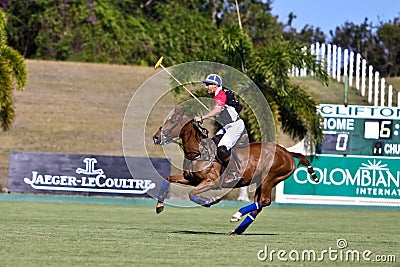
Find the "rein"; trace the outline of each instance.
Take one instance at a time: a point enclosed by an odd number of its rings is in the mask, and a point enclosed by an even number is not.
[[[163,127],[160,127],[161,134],[165,139],[166,143],[174,143],[179,145],[184,152],[187,159],[193,160],[201,157],[200,143],[203,138],[208,138],[209,132],[203,125],[202,122],[195,122],[193,119],[188,121],[185,123],[182,117],[178,117],[175,122],[173,122],[171,126],[167,129],[163,129]],[[171,138],[168,138],[173,130],[178,126],[182,127],[179,136]],[[195,139],[198,145],[197,149],[189,143],[192,138],[196,138]],[[196,135],[192,136],[194,130],[190,130],[184,127],[189,127],[188,123],[192,123],[191,127],[194,129],[195,134]],[[185,142],[187,144],[185,147]]]
[[[202,126],[202,122],[199,122],[197,123],[193,121],[192,123],[193,123],[194,128],[198,130],[205,138],[208,138],[209,130]]]
[[[208,136],[209,130],[204,127],[203,127],[201,122],[196,122],[192,120],[191,121],[187,123],[192,123],[192,125],[196,132],[196,136],[195,137],[198,144],[200,144],[201,140],[202,140],[201,136],[208,138]],[[194,156],[191,160],[197,159],[202,156],[201,155],[200,149],[191,151],[185,151],[185,149],[183,145],[183,140],[181,144],[180,142],[180,145],[184,151],[186,155],[193,154]],[[191,132],[187,133],[185,134],[187,135],[181,136],[181,140],[182,140],[189,134],[191,134]]]

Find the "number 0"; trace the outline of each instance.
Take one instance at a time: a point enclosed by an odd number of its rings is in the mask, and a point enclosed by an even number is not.
[[[347,150],[348,136],[347,134],[338,134],[336,144],[336,150],[339,151],[345,151]]]

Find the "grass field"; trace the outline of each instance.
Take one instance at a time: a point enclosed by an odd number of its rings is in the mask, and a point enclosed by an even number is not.
[[[357,266],[376,265],[376,263],[350,257],[335,260],[335,255],[339,256],[349,250],[362,252],[369,249],[372,253],[368,258],[373,259],[378,255],[395,255],[397,262],[387,262],[381,266],[399,266],[400,229],[398,225],[400,213],[394,210],[386,210],[323,208],[291,207],[283,206],[266,208],[242,236],[230,236],[225,234],[236,225],[229,222],[230,216],[236,211],[237,207],[189,208],[180,208],[168,206],[163,213],[156,216],[153,205],[107,205],[74,203],[4,202],[0,203],[2,214],[0,221],[1,266],[151,266],[328,266]],[[305,250],[314,250],[317,254],[317,260],[322,250],[338,250],[337,254],[325,254],[323,262],[309,260],[306,256],[304,261],[295,262],[288,257],[291,250],[301,253]],[[265,255],[257,253],[261,250],[265,251],[266,245],[268,253],[272,250],[285,250],[287,262],[279,260],[276,253],[264,261],[257,259]],[[336,243],[338,239],[346,239],[347,247],[340,250]],[[296,255],[290,254],[292,258]]]

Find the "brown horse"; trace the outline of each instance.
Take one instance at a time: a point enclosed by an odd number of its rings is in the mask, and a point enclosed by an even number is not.
[[[195,122],[185,115],[183,111],[175,111],[152,138],[156,145],[163,145],[172,142],[177,142],[176,139],[180,138],[185,158],[184,169],[182,174],[169,176],[163,183],[161,187],[155,212],[159,213],[163,211],[164,207],[163,203],[168,193],[170,183],[179,183],[194,186],[194,189],[189,192],[189,196],[190,200],[205,207],[209,207],[219,202],[222,198],[209,198],[198,195],[204,192],[223,187],[230,187],[220,178],[220,174],[223,170],[222,164],[215,160],[206,160],[202,159],[201,146],[201,142],[208,138],[204,128],[195,126]],[[243,215],[248,214],[246,218],[235,230],[230,232],[230,234],[239,234],[243,233],[261,211],[263,207],[271,205],[271,191],[278,183],[286,179],[294,172],[296,165],[294,158],[298,158],[300,164],[308,167],[308,171],[316,182],[318,179],[310,163],[306,157],[299,153],[289,152],[283,147],[275,143],[250,143],[248,147],[241,153],[240,147],[236,152],[237,157],[246,164],[242,173],[243,179],[233,186],[237,188],[250,185],[253,179],[258,182],[254,197],[254,203],[242,208],[232,216],[231,222],[236,222],[240,220]]]

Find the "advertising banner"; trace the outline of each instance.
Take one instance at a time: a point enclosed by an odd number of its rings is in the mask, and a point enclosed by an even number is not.
[[[119,195],[141,197],[148,197],[151,190],[158,190],[163,179],[169,176],[171,171],[168,159],[162,158],[129,157],[117,156],[84,155],[78,154],[64,154],[29,152],[10,152],[8,186],[10,192],[43,193],[78,194],[91,195]]]
[[[398,158],[388,157],[349,156],[333,155],[320,155],[312,160],[312,165],[320,181],[316,184],[307,171],[306,167],[298,167],[295,171],[292,176],[277,186],[277,194],[276,201],[283,203],[305,203],[328,204],[380,205],[389,206],[400,206],[400,166]]]

